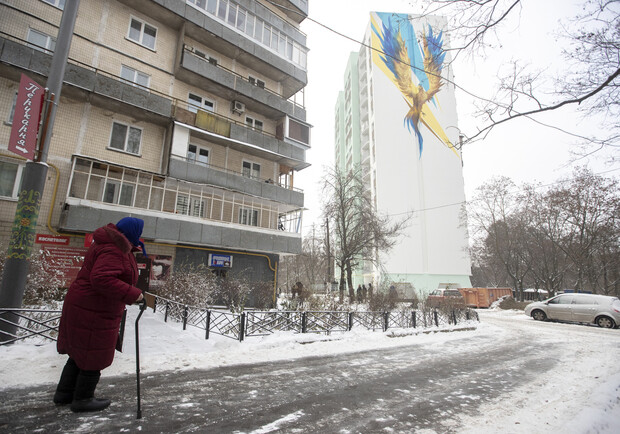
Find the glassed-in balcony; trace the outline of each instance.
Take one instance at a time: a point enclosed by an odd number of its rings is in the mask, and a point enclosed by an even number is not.
[[[187,0],[187,4],[191,5],[201,12],[256,42],[305,70],[307,65],[307,51],[305,47],[306,35],[297,28],[291,25],[259,3],[249,4],[252,6],[251,10],[243,7],[230,0]],[[281,10],[290,10],[290,3]],[[301,2],[295,2],[298,6],[302,7]],[[307,2],[304,9],[307,15]]]
[[[77,205],[90,205],[94,207],[110,205],[117,209],[125,206],[128,213],[135,213],[144,210],[166,214],[171,218],[178,216],[190,221],[231,226],[240,229],[265,231],[277,234],[287,233],[300,234],[302,211],[300,207],[252,196],[206,184],[194,183],[153,173],[138,170],[83,157],[74,157],[73,166],[66,203]]]

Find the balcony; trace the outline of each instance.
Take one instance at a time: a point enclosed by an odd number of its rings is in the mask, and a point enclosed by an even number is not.
[[[180,156],[173,155],[170,161],[169,168],[169,174],[173,177],[197,183],[212,185],[247,194],[252,196],[299,207],[303,207],[304,201],[304,196],[302,191],[298,189],[288,188],[268,178],[267,179],[259,178],[257,179],[244,176],[237,172],[211,165],[192,161]]]
[[[301,23],[308,15],[308,4],[307,0],[273,0],[273,3],[283,6],[281,10],[287,15],[287,17],[297,23]]]
[[[69,58],[66,68],[64,79],[63,96],[80,100],[89,100],[93,105],[142,120],[165,126],[169,125],[171,118],[195,125],[197,116],[187,110],[187,102],[174,99],[166,95],[149,89],[124,82],[120,77],[79,62]],[[18,82],[22,71],[46,77],[49,73],[52,55],[29,47],[27,42],[5,34],[0,34],[0,61],[6,76]],[[281,162],[298,171],[310,165],[305,162],[305,147],[296,146],[297,142],[292,144],[278,138],[250,129],[238,119],[218,117],[229,126],[228,138],[233,142],[248,142],[276,154]],[[208,124],[200,126],[210,132],[219,133],[212,128],[208,129]],[[279,115],[284,121],[286,116]],[[289,107],[294,105],[288,101]]]
[[[168,124],[172,111],[172,100],[168,97],[154,92],[125,82],[118,77],[85,64],[69,59],[65,69],[64,81],[63,96],[79,99],[88,99],[95,105],[151,122],[163,125]],[[29,47],[27,42],[3,33],[0,37],[0,62],[4,67],[5,75],[18,82],[20,74],[24,71],[47,77],[51,68],[52,55]]]
[[[255,155],[287,166],[297,171],[301,170],[309,166],[305,158],[305,152],[310,146],[296,139],[303,139],[290,129],[278,128],[278,130],[282,130],[277,137],[252,128],[245,123],[237,119],[230,118],[213,113],[194,109],[190,112],[188,104],[180,101],[175,101],[174,116],[177,125],[190,129],[194,135],[215,143],[230,147],[251,155]],[[279,125],[286,123],[289,119],[284,116]],[[184,156],[185,150],[177,155]]]
[[[219,65],[212,64],[208,60],[193,53],[192,49],[185,45],[180,61],[180,67],[177,74],[178,78],[189,83],[193,83],[209,92],[229,100],[235,100],[244,103],[246,108],[272,119],[280,118],[284,114],[305,121],[306,117],[306,109],[288,100],[291,95],[280,94],[274,91],[251,84],[246,77],[240,75]]]
[[[204,184],[194,183],[75,155],[65,206],[61,217],[60,228],[67,231],[88,232],[126,215],[138,216],[145,220],[144,238],[152,240],[159,240],[174,243],[186,243],[240,249],[282,253],[301,253],[301,208]]]
[[[215,51],[231,56],[236,61],[261,74],[282,84],[283,91],[287,98],[295,94],[307,84],[306,59],[306,36],[298,28],[257,2],[245,2],[245,9],[232,1],[226,2],[222,14],[216,1],[214,9],[209,5],[212,1],[152,0],[120,0],[132,8],[163,23],[167,23],[176,28],[180,28],[184,34],[193,39],[200,41]],[[261,28],[266,24],[278,37],[277,48],[272,48],[271,44],[265,45],[262,40],[249,35],[245,24],[251,15],[254,23],[262,22]],[[298,5],[307,17],[307,0],[278,0],[278,2],[293,10],[298,9],[290,4]],[[241,14],[240,9],[246,17],[242,30],[237,19]],[[280,48],[280,39],[284,42],[284,52]],[[297,20],[302,18],[297,14]]]

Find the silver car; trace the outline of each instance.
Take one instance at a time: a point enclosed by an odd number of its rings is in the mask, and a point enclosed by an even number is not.
[[[552,320],[587,323],[592,323],[604,328],[613,328],[620,325],[620,299],[616,297],[600,295],[575,293],[576,294],[561,294],[543,301],[531,303],[525,307],[525,314],[537,320]]]

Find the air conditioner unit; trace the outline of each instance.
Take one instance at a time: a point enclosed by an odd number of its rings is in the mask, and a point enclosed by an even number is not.
[[[232,104],[232,112],[234,113],[241,114],[245,112],[245,104],[239,101],[233,101]]]

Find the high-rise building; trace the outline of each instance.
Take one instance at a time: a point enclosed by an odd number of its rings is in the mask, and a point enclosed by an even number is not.
[[[69,279],[76,269],[75,258],[84,254],[85,236],[97,228],[129,215],[145,219],[143,237],[153,261],[151,277],[156,280],[165,276],[176,263],[204,264],[220,275],[242,271],[252,280],[272,282],[274,288],[280,254],[300,254],[303,192],[294,186],[294,173],[307,167],[306,152],[310,146],[310,126],[306,121],[303,92],[307,82],[307,58],[306,35],[298,28],[309,12],[307,0],[84,0],[80,2],[47,162],[50,167],[37,227],[37,237],[35,247],[60,264]],[[7,151],[20,76],[24,74],[45,86],[66,0],[10,0],[0,3],[0,241],[6,249],[14,219],[24,161]]]
[[[351,53],[344,77],[344,91],[339,93],[335,111],[335,163],[341,171],[360,170],[365,188],[379,213],[398,219],[410,216],[409,224],[396,245],[389,253],[380,255],[380,268],[366,261],[354,274],[354,285],[371,282],[392,284],[405,294],[414,288],[423,294],[441,286],[470,287],[470,262],[466,224],[463,211],[465,199],[454,86],[445,37],[441,31],[446,22],[438,17],[372,12],[365,37],[365,43],[358,53]]]

